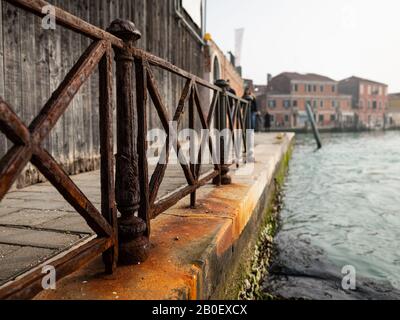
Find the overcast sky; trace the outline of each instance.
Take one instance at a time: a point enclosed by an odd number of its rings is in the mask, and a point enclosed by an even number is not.
[[[266,73],[276,75],[284,71],[319,73],[339,80],[354,75],[389,84],[389,92],[400,92],[400,0],[394,0],[238,0],[207,0],[207,30],[220,47],[226,52],[230,50],[234,51],[234,29],[245,28],[242,62],[244,77],[251,78],[259,84],[266,83]]]

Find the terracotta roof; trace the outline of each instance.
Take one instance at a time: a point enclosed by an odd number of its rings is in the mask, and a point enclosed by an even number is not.
[[[276,77],[282,76],[286,77],[292,80],[307,81],[317,81],[332,82],[336,82],[336,81],[328,77],[321,75],[313,73],[302,74],[294,72],[284,72],[280,74]]]
[[[340,81],[341,82],[345,82],[353,80],[359,81],[366,82],[373,84],[382,85],[386,86],[388,85],[380,82],[374,81],[367,79],[355,76],[351,76],[353,77],[350,77]]]

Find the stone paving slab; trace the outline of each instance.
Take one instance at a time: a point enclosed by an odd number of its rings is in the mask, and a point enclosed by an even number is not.
[[[69,214],[67,212],[59,211],[51,211],[45,210],[47,211],[37,210],[25,210],[23,209],[6,215],[0,216],[0,226],[18,226],[35,227],[40,226],[44,224],[63,217],[65,217]]]
[[[83,234],[94,234],[93,230],[88,226],[83,218],[79,214],[75,213],[76,214],[69,214],[65,215],[58,219],[54,219],[46,222],[39,225],[39,227],[45,229],[62,231],[67,232],[71,232]]]
[[[15,245],[24,246],[37,247],[49,249],[59,249],[65,247],[69,247],[82,239],[82,237],[78,235],[56,232],[42,231],[35,229],[18,228],[6,227],[2,226],[4,227],[0,227],[0,243],[3,244]]]
[[[12,277],[22,272],[26,271],[45,260],[49,257],[55,254],[55,250],[40,248],[24,247],[5,245],[0,245],[0,282],[8,280]]]

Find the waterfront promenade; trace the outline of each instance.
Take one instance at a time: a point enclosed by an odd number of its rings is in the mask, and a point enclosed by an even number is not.
[[[100,258],[86,267],[57,283],[57,290],[40,294],[36,299],[184,299],[209,298],[213,296],[223,296],[229,288],[224,288],[240,260],[240,255],[254,239],[265,212],[268,194],[271,190],[279,166],[291,147],[294,134],[258,134],[256,138],[255,154],[257,162],[240,169],[242,174],[232,171],[233,185],[216,188],[210,184],[198,191],[198,205],[196,209],[189,209],[189,199],[185,199],[153,221],[153,228],[151,242],[152,248],[149,260],[144,264],[132,267],[119,267],[113,276],[104,276]],[[48,184],[41,184],[10,193],[1,204],[0,215],[0,238],[1,248],[0,266],[2,282],[7,280],[74,244],[92,238],[92,233],[84,222]],[[100,205],[99,177],[97,171],[76,176],[74,180],[96,206]],[[184,177],[182,173],[178,179],[177,170],[171,169],[162,191],[163,196],[184,184]]]

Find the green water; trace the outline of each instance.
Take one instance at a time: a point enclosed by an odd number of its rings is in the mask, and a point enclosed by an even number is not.
[[[367,279],[377,283],[387,284],[384,290],[400,289],[400,132],[376,132],[372,133],[332,134],[322,134],[324,148],[316,152],[313,137],[309,135],[298,135],[288,178],[284,188],[285,195],[284,208],[281,214],[281,229],[277,238],[277,245],[283,253],[280,262],[281,266],[303,273],[318,273],[318,278],[323,278],[325,274],[334,274],[339,280],[342,267],[349,265],[354,266],[357,272],[357,277]],[[281,292],[285,289],[285,279],[280,279]],[[289,283],[286,286],[294,287],[303,283]],[[306,286],[299,290],[312,290],[314,284],[310,288]]]

